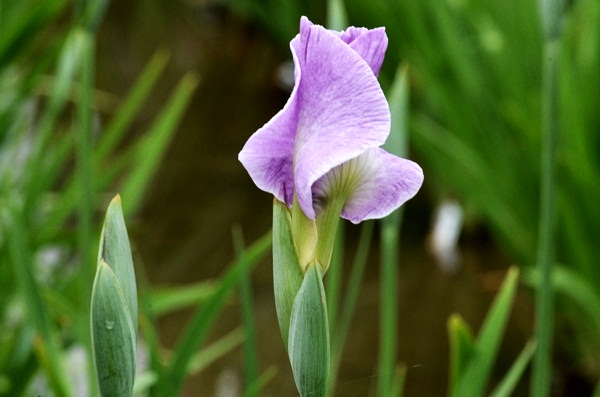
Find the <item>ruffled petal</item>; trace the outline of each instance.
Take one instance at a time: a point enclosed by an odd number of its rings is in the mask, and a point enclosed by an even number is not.
[[[295,79],[296,83],[289,99],[284,108],[260,129],[255,132],[248,140],[239,154],[238,159],[246,169],[254,182],[259,188],[274,195],[280,202],[285,202],[287,206],[291,206],[293,202],[294,187],[293,162],[294,142],[298,124],[298,107],[297,90],[301,72],[298,68],[295,72]]]
[[[350,181],[343,181],[346,187],[350,182],[354,190],[350,193],[340,215],[356,224],[367,219],[376,219],[385,217],[415,195],[423,183],[423,172],[417,164],[409,160],[397,157],[380,148],[374,148],[368,150],[360,156],[331,170],[328,174],[315,183],[313,190],[317,200],[336,188],[333,184],[340,184],[339,177],[354,178]]]
[[[340,33],[340,38],[345,42],[361,56],[370,67],[377,77],[383,62],[388,43],[388,39],[384,27],[371,29],[351,27]]]
[[[389,134],[390,126],[390,116],[388,104],[374,74],[369,65],[358,53],[336,35],[320,26],[314,24],[302,17],[300,34],[291,43],[296,69],[302,72],[297,88],[298,114],[298,125],[293,160],[295,188],[299,203],[304,213],[311,219],[315,218],[311,188],[313,183],[333,168],[359,155],[368,149],[382,145]]]

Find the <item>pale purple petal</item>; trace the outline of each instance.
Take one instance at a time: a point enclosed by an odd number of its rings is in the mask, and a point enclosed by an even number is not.
[[[343,174],[342,168],[349,165],[353,168],[350,173],[346,171],[346,175],[350,174],[354,179],[353,184],[356,188],[350,195],[342,211],[342,217],[354,223],[358,223],[367,219],[376,219],[385,217],[415,195],[423,183],[423,172],[417,164],[409,160],[403,159],[391,154],[380,148],[374,148],[368,150],[360,156],[336,168],[314,184],[313,191],[318,203],[319,197],[330,192],[332,188],[331,183],[337,179],[333,177],[329,177],[331,173]]]
[[[282,110],[275,115],[272,119],[250,137],[237,157],[245,168],[256,185],[261,189],[274,195],[278,200],[291,206],[293,201],[294,185],[294,179],[292,165],[293,161],[294,143],[298,121],[297,117],[298,113],[297,88],[298,84],[296,84],[290,98]],[[294,75],[297,81],[300,75],[298,70]]]
[[[365,28],[350,27],[345,31],[340,33],[340,38],[347,43],[365,60],[372,70],[377,77],[383,62],[388,43],[388,39],[384,28],[382,27],[370,30]]]
[[[301,104],[298,109],[298,122],[294,156],[294,175],[296,194],[303,212],[311,219],[315,218],[311,188],[313,183],[334,167],[356,157],[368,149],[382,145],[388,136],[390,127],[390,117],[388,105],[374,73],[362,57],[335,34],[302,18],[301,23],[301,33],[291,43],[296,69],[301,71],[296,100]]]

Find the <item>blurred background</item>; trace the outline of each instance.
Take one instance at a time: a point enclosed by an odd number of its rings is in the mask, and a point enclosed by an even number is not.
[[[168,287],[174,297],[188,286],[212,287],[236,257],[231,230],[241,230],[248,246],[271,228],[272,198],[255,187],[236,157],[248,137],[281,109],[289,96],[290,54],[288,43],[297,33],[301,14],[318,24],[327,24],[327,3],[323,0],[179,0],[92,2],[0,0],[0,261],[0,305],[5,333],[1,338],[0,395],[24,395],[39,383],[40,351],[35,349],[27,308],[38,301],[31,289],[40,288],[39,299],[49,305],[46,321],[57,335],[59,350],[67,351],[86,335],[76,325],[92,273],[77,264],[94,262],[103,210],[114,193],[121,192],[140,286],[155,290]],[[349,25],[372,27],[385,26],[390,43],[379,81],[387,94],[401,65],[408,70],[410,157],[424,168],[425,186],[405,207],[399,252],[397,360],[406,365],[406,396],[444,395],[448,387],[449,352],[446,325],[450,314],[458,312],[476,333],[510,265],[522,268],[522,279],[490,384],[506,372],[533,332],[533,298],[539,210],[542,68],[542,42],[536,1],[450,0],[439,1],[345,0]],[[564,11],[558,101],[561,124],[557,160],[556,318],[552,382],[552,396],[590,396],[600,373],[600,269],[597,264],[600,215],[596,205],[600,198],[600,3],[593,0],[575,0]],[[376,395],[380,300],[378,234],[376,229],[340,365],[336,396]],[[263,396],[292,396],[296,391],[275,315],[270,256],[265,255],[251,273],[258,370],[275,372],[262,389]],[[188,379],[183,395],[242,396],[244,372],[241,342],[237,342]],[[173,304],[156,318],[158,338],[167,352],[174,347],[193,311],[191,304]],[[240,297],[234,294],[223,306],[207,337],[214,342],[241,326]],[[345,285],[362,227],[347,224],[342,277]],[[527,374],[514,395],[527,395]]]

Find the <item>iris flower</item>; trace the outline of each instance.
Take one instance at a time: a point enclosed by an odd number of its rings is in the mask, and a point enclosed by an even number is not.
[[[294,64],[294,88],[284,108],[250,137],[239,155],[239,159],[259,188],[272,194],[294,211],[299,208],[309,221],[314,221],[319,230],[319,218],[345,218],[356,224],[364,220],[384,217],[415,195],[424,180],[422,170],[415,162],[392,155],[381,148],[390,133],[390,113],[388,104],[377,79],[384,57],[388,41],[384,28],[371,29],[351,27],[341,32],[328,30],[302,17],[300,24],[300,32],[290,43]],[[320,235],[331,231],[317,230]]]

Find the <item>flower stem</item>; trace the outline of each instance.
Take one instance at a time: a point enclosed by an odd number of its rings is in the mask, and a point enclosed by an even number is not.
[[[533,364],[531,387],[531,397],[544,397],[549,395],[552,364],[551,359],[553,331],[553,305],[552,273],[555,260],[554,243],[555,239],[556,205],[556,149],[559,132],[558,105],[558,61],[560,49],[560,19],[562,12],[562,0],[540,0],[541,19],[544,34],[542,100],[541,178],[540,183],[540,211],[537,256],[537,264],[539,281],[536,299],[536,329],[537,349]]]

